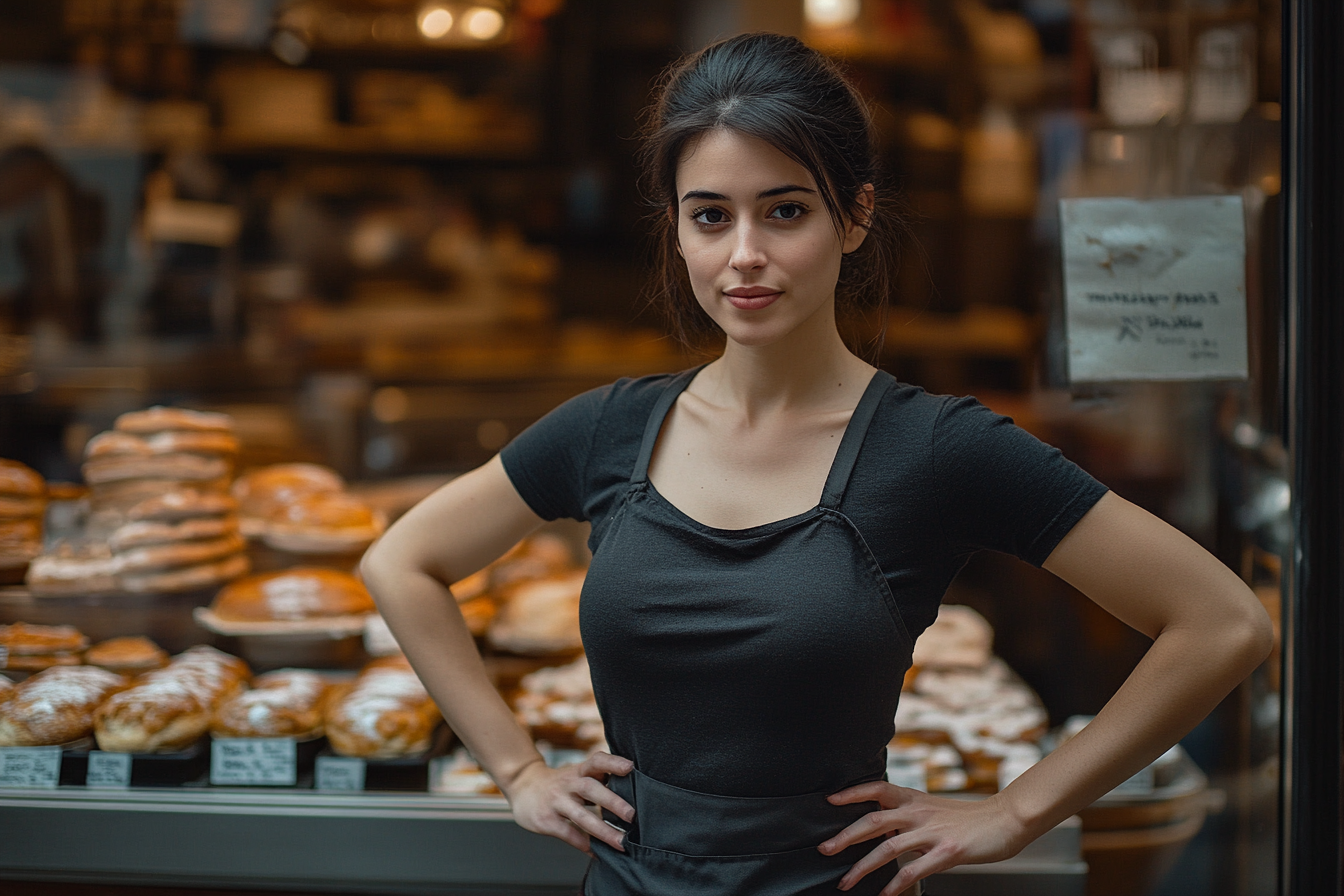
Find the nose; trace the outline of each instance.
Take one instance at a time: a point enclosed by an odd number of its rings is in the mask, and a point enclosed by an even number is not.
[[[758,271],[766,265],[766,254],[762,245],[759,233],[749,223],[738,227],[732,253],[729,260],[729,265],[737,272]]]

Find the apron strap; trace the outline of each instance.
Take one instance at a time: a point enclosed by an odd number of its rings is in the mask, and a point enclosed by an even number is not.
[[[885,371],[876,370],[854,410],[846,428],[822,493],[820,506],[830,510],[838,509],[871,421],[883,395],[895,378]]]
[[[659,397],[649,415],[639,453],[629,481],[633,484],[645,481],[653,452],[664,421],[674,402],[705,365],[700,365],[677,375]]]

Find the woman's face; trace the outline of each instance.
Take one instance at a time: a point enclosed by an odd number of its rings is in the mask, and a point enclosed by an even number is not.
[[[815,181],[806,168],[761,139],[722,129],[707,132],[687,146],[676,169],[678,250],[685,260],[692,289],[700,305],[734,342],[749,346],[770,345],[791,334],[834,327],[834,301],[842,254],[858,248],[867,232],[849,222],[840,234],[824,206]]]

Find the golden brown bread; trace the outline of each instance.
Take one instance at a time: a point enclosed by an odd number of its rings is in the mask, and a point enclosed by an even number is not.
[[[355,576],[332,569],[316,568],[297,568],[245,577],[221,589],[210,608],[219,618],[233,621],[294,620],[333,616],[355,615],[373,612],[376,608],[367,588]]]
[[[85,594],[117,591],[120,587],[116,577],[116,562],[104,545],[94,545],[85,550],[75,550],[64,544],[54,552],[35,557],[27,568],[25,582],[32,593],[51,594]]]
[[[77,665],[46,669],[9,690],[0,702],[0,746],[45,746],[69,743],[92,734],[94,711],[107,697],[125,688],[130,683],[121,676],[99,668]]]
[[[230,495],[218,492],[187,489],[178,489],[151,495],[128,509],[126,516],[128,520],[139,521],[178,522],[189,519],[206,516],[221,516],[236,513],[238,504]]]
[[[117,554],[119,574],[123,576],[145,574],[218,561],[246,550],[246,542],[236,531],[217,538],[186,541],[168,544],[160,544],[131,548]]]
[[[217,432],[231,433],[233,429],[233,420],[228,414],[196,411],[182,408],[155,406],[147,409],[124,413],[117,418],[114,424],[114,430],[138,434],[149,434],[167,431]]]
[[[75,627],[66,625],[50,626],[16,622],[10,625],[0,626],[0,646],[6,647],[10,655],[34,655],[77,652],[86,649],[89,639]]]
[[[209,561],[173,569],[132,573],[124,572],[118,575],[118,583],[126,591],[136,593],[171,593],[212,587],[239,578],[250,570],[250,559],[244,554],[238,553],[216,561]]]
[[[302,496],[320,493],[336,493],[344,490],[345,482],[336,471],[321,465],[306,463],[287,463],[271,465],[251,470],[237,478],[230,489],[239,503],[241,514],[250,521],[263,521],[279,509]]]
[[[216,737],[291,737],[302,740],[316,738],[323,733],[322,703],[328,686],[327,681],[317,673],[303,670],[281,670],[262,675],[253,680],[251,688],[237,693],[219,704],[212,717],[211,732]]]
[[[240,446],[239,440],[229,432],[204,432],[176,431],[160,432],[150,435],[138,435],[131,433],[112,430],[99,433],[86,444],[84,454],[86,460],[118,456],[148,458],[178,453],[217,455],[231,458],[239,453]]]
[[[0,458],[0,496],[15,498],[44,498],[46,493],[46,482],[39,473],[21,462]]]
[[[93,645],[84,654],[84,663],[123,674],[136,674],[165,666],[168,662],[168,653],[149,639],[142,636],[127,636],[109,639]]]
[[[24,518],[41,517],[45,511],[46,505],[45,497],[40,497],[0,495],[0,517],[11,518]]]
[[[232,468],[231,462],[227,457],[177,452],[151,456],[125,455],[106,455],[85,462],[82,467],[85,480],[93,487],[130,480],[213,482],[229,476]]]
[[[108,545],[115,552],[124,552],[133,548],[158,545],[166,545],[227,536],[238,532],[238,518],[230,515],[189,518],[178,522],[163,522],[147,520],[125,523],[108,536]]]
[[[242,689],[251,672],[242,660],[207,646],[196,646],[173,658],[168,666],[141,675],[132,687],[116,694],[102,704],[95,713],[95,733],[99,749],[116,752],[163,752],[179,750],[191,744],[207,731],[216,704]]]
[[[326,734],[334,751],[340,755],[379,759],[412,755],[428,750],[433,732],[441,717],[437,708],[409,664],[401,657],[388,657],[370,663],[353,682],[335,686],[329,691],[325,704],[324,719]]]
[[[267,545],[277,550],[305,553],[337,553],[364,549],[385,530],[385,519],[362,501],[346,493],[315,493],[297,497],[288,503],[276,508],[266,521],[263,539]]]

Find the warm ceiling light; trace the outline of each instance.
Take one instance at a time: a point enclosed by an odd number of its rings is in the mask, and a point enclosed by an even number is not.
[[[465,14],[463,25],[468,35],[478,40],[485,41],[492,39],[500,34],[504,26],[504,19],[501,13],[494,9],[483,7],[474,7]]]
[[[804,15],[808,24],[819,27],[841,27],[853,24],[858,17],[860,9],[860,0],[804,0]]]
[[[452,13],[446,8],[438,6],[423,9],[418,18],[418,26],[421,33],[427,39],[438,39],[444,37],[452,28],[454,19]]]

